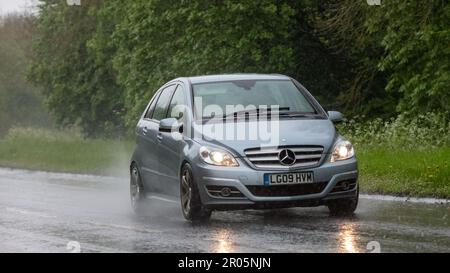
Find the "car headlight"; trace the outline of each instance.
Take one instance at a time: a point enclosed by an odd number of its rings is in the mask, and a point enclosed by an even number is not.
[[[203,160],[205,162],[212,165],[221,166],[235,167],[239,165],[234,156],[227,152],[223,150],[202,146],[199,151],[200,155],[200,156]]]
[[[340,140],[334,146],[330,161],[333,162],[349,159],[355,155],[353,146],[349,141],[345,140]]]

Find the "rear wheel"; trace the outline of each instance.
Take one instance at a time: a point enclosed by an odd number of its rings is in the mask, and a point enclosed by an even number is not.
[[[143,212],[143,211],[145,196],[143,184],[141,180],[140,174],[137,166],[133,165],[131,168],[130,173],[130,194],[131,206],[133,210],[136,214],[139,214]]]
[[[333,200],[329,201],[327,205],[332,216],[352,216],[357,207],[359,198],[359,186],[356,193],[356,196],[350,198]]]
[[[211,210],[206,209],[203,205],[201,201],[197,185],[194,180],[192,169],[189,164],[185,164],[183,167],[181,172],[180,191],[181,206],[183,215],[187,220],[192,221],[197,221],[206,220],[210,218],[211,214]]]

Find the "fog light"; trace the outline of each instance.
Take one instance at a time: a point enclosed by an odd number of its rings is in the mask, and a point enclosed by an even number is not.
[[[227,187],[223,187],[225,188],[222,188],[220,192],[221,196],[225,197],[229,197],[231,194],[231,189]]]
[[[349,188],[349,183],[345,181],[344,182],[343,181],[341,185],[344,190],[348,190]]]

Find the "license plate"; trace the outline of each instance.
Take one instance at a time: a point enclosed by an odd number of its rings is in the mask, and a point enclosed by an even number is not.
[[[264,184],[267,185],[277,185],[294,184],[307,183],[311,183],[314,181],[313,172],[299,172],[295,173],[291,173],[269,174],[264,174]]]

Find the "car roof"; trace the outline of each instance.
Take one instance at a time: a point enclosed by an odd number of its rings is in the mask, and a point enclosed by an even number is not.
[[[213,82],[227,81],[246,80],[287,80],[291,79],[287,76],[278,74],[223,74],[221,75],[210,75],[202,76],[188,77],[189,81],[193,84]]]

